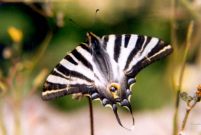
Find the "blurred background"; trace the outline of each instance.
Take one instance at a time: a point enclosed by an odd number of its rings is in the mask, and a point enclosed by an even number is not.
[[[77,135],[90,133],[89,122],[88,104],[86,99],[76,100],[72,99],[72,96],[66,96],[49,102],[45,102],[40,98],[42,89],[43,82],[48,74],[61,59],[81,42],[86,41],[86,32],[92,32],[99,36],[111,34],[117,34],[132,33],[150,36],[158,37],[173,45],[174,50],[174,54],[166,58],[151,65],[140,72],[137,76],[137,82],[133,88],[133,94],[131,100],[135,118],[135,129],[131,132],[119,127],[113,114],[112,110],[105,108],[98,102],[93,102],[94,109],[95,133],[107,135],[116,134],[120,135],[125,134],[149,134],[159,135],[172,133],[172,121],[176,92],[173,87],[177,84],[181,61],[185,49],[187,30],[190,23],[192,20],[194,25],[186,68],[182,85],[182,90],[192,93],[201,81],[201,49],[200,45],[201,25],[201,2],[198,0],[148,0],[121,0],[117,1],[111,0],[64,0],[59,2],[48,0],[41,1],[40,3],[29,0],[18,2],[9,2],[5,0],[0,3],[0,135],[34,135],[51,134],[65,135],[72,134]],[[201,134],[201,121],[195,121],[200,117],[196,115],[194,124],[200,124],[200,126],[191,126],[189,133],[195,132]],[[121,115],[122,121],[129,124],[130,120],[130,116],[127,111],[122,110]],[[143,128],[148,128],[146,132]]]

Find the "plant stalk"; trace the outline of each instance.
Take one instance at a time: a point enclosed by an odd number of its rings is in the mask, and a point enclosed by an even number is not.
[[[90,97],[86,97],[88,98],[89,108],[90,124],[90,135],[94,135],[94,124],[93,111],[92,101]]]
[[[5,135],[7,135],[7,131],[6,128],[3,117],[4,117],[3,114],[3,112],[2,112],[3,108],[2,104],[0,103],[0,108],[2,109],[1,111],[0,112],[0,134]],[[3,101],[0,101],[1,102]]]
[[[188,106],[187,107],[186,111],[182,124],[181,131],[184,131],[187,121],[189,115],[191,111],[195,106],[197,103],[197,101],[194,101],[192,105]]]
[[[176,18],[176,14],[177,0],[171,0],[172,13],[171,22],[171,41],[174,48],[174,51],[177,52],[178,52],[178,48],[177,43],[178,45],[177,38],[177,34],[176,27],[177,29]],[[174,82],[174,78],[171,78],[172,83],[173,85],[173,89],[176,90],[176,97],[175,106],[175,110],[173,118],[173,135],[177,135],[178,131],[178,114],[179,102],[179,98],[180,92],[176,87],[175,83]],[[174,72],[174,67],[176,66],[176,62],[177,58],[176,53],[173,53],[173,59],[174,61],[172,62],[171,71]]]
[[[186,42],[186,44],[183,57],[181,67],[179,78],[179,81],[178,86],[176,90],[177,90],[176,98],[176,102],[174,118],[174,124],[173,135],[177,135],[178,133],[178,113],[180,101],[180,94],[183,81],[183,77],[186,65],[186,62],[187,58],[191,43],[191,39],[193,30],[194,23],[195,22],[191,21],[188,27]],[[187,116],[188,118],[188,114],[187,112]]]

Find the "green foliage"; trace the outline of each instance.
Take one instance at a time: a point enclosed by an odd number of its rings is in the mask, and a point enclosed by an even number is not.
[[[39,39],[38,37],[42,34],[52,33],[51,42],[49,42],[48,48],[43,56],[39,61],[32,72],[36,74],[45,67],[48,67],[49,71],[70,51],[81,42],[84,42],[86,38],[86,32],[91,31],[99,35],[112,34],[133,33],[159,37],[168,42],[170,41],[170,26],[169,20],[155,16],[149,13],[152,7],[146,4],[138,9],[132,9],[136,12],[135,14],[124,9],[119,10],[119,17],[115,13],[111,15],[113,11],[100,10],[95,16],[95,10],[89,14],[89,13],[77,5],[71,2],[65,5],[57,3],[52,8],[52,14],[43,9],[37,8],[32,6],[22,5],[18,4],[1,8],[0,18],[5,18],[0,20],[0,39],[2,44],[8,45],[12,42],[7,33],[8,26],[14,26],[21,30],[24,36],[22,42],[22,46],[27,46],[31,49],[23,49],[20,53],[22,61],[30,58],[30,56],[36,57],[38,52],[40,49],[40,45],[44,38]],[[169,101],[170,101],[172,92],[168,90],[167,78],[165,73],[166,69],[165,63],[168,61],[161,61],[143,70],[137,77],[137,84],[133,87],[132,106],[136,109],[144,109],[157,108],[162,106]],[[67,97],[58,99],[49,103],[63,110],[69,110],[86,105],[85,100],[77,101],[71,99],[71,95]],[[4,58],[1,58],[1,63],[4,65],[3,72],[10,66]],[[63,20],[58,20],[57,12],[61,12],[64,16]],[[61,26],[56,25],[58,21],[63,21],[65,25]],[[32,83],[28,82],[27,81],[25,89],[28,89]],[[102,14],[111,12],[110,16],[102,16]],[[36,75],[29,76],[30,80],[34,79]],[[37,20],[36,15],[45,18]],[[14,16],[10,16],[12,12],[16,12]],[[41,29],[46,26],[49,29]],[[78,9],[83,11],[77,12]],[[37,26],[39,22],[41,26]],[[41,92],[41,89],[37,90]],[[32,61],[30,61],[31,65]]]
[[[50,104],[59,109],[59,110],[66,111],[71,111],[77,109],[81,109],[79,108],[87,105],[87,101],[86,98],[81,98],[83,99],[79,100],[72,99],[72,96],[65,96],[67,97],[62,97],[51,101]]]
[[[134,109],[134,110],[149,109],[155,109],[163,106],[163,105],[168,103],[172,98],[172,91],[168,90],[167,81],[168,81],[166,75],[164,74],[165,70],[165,65],[163,65],[161,64],[166,62],[164,61],[160,62],[158,62],[148,67],[141,72],[139,74],[136,79],[137,82],[136,83],[133,87],[133,91],[131,102],[132,100],[132,105]]]

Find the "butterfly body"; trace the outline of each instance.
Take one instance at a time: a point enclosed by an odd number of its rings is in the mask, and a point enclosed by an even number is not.
[[[118,121],[121,126],[121,123],[117,114],[117,103],[124,107],[128,108],[132,114],[131,104],[130,104],[131,88],[136,81],[135,78],[138,72],[145,67],[153,62],[162,58],[166,56],[172,52],[172,47],[161,40],[157,38],[132,34],[114,35],[106,35],[101,38],[92,33],[87,33],[88,42],[82,43],[74,49],[71,53],[67,54],[53,70],[47,78],[43,88],[42,97],[45,100],[53,99],[64,95],[77,94],[81,94],[89,96],[92,100],[99,99],[104,106],[110,106],[114,111]]]

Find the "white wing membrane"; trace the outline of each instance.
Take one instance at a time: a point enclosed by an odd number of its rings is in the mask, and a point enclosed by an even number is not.
[[[70,81],[66,79],[61,77],[50,74],[47,79],[48,82],[50,82],[58,84],[68,84],[69,82]]]
[[[127,47],[125,47],[125,41],[124,44],[121,45],[121,53],[119,59],[119,63],[118,61],[119,64],[119,68],[120,66],[121,71],[123,71],[126,65],[126,60],[127,62],[128,57],[133,49],[134,49],[137,41],[137,37],[138,39],[137,35],[132,35],[128,43]]]

